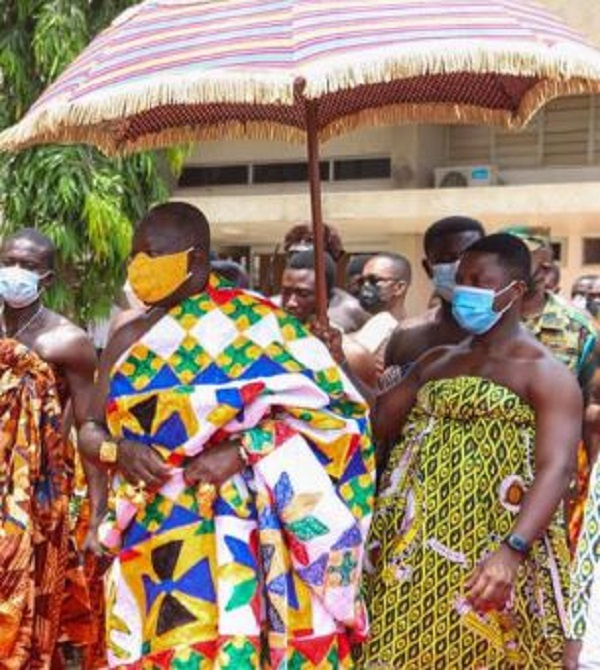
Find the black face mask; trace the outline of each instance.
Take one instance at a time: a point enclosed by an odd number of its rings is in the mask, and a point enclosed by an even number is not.
[[[598,318],[600,314],[600,299],[595,298],[591,299],[588,298],[587,303],[587,309],[594,318]]]
[[[373,313],[381,309],[384,305],[379,287],[370,283],[366,283],[361,286],[358,296],[358,299],[362,308],[368,312]]]

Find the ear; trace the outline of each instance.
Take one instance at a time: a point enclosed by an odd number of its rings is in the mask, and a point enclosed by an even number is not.
[[[531,292],[531,290],[528,282],[521,280],[517,280],[508,292],[509,299],[513,301],[525,299]]]
[[[514,287],[518,292],[518,297],[521,298],[525,297],[528,293],[530,289],[528,282],[520,280],[516,282]]]
[[[190,250],[188,257],[188,266],[190,271],[206,270],[210,271],[209,251],[196,247],[195,247]]]
[[[49,288],[53,284],[55,277],[55,270],[48,270],[44,276],[40,278],[39,283],[40,288]]]
[[[400,280],[399,282],[398,280],[396,287],[394,291],[394,294],[399,297],[405,295],[408,289],[408,283],[405,281]]]
[[[431,265],[425,257],[421,262],[424,270],[430,280],[433,278],[433,273]]]

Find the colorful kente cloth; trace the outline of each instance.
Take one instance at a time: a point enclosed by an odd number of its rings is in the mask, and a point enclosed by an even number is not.
[[[68,512],[68,485],[65,467],[65,449],[61,434],[61,412],[54,375],[48,365],[22,345],[10,340],[0,340],[0,566],[0,667],[4,670],[50,669],[58,637],[67,559]]]
[[[362,667],[397,669],[489,670],[514,667],[536,670],[561,667],[568,561],[565,533],[559,513],[544,537],[534,544],[528,559],[522,565],[510,608],[503,613],[476,614],[465,599],[464,583],[483,558],[496,548],[512,529],[523,497],[534,478],[535,417],[532,409],[510,390],[482,378],[462,377],[429,382],[423,386],[383,476],[369,543],[366,589],[372,635],[361,651]]]
[[[212,276],[206,292],[188,299],[168,313],[122,356],[113,369],[106,418],[113,437],[132,439],[157,450],[172,469],[171,479],[156,495],[141,495],[118,482],[112,511],[102,533],[103,542],[118,553],[108,577],[107,606],[109,662],[112,667],[145,668],[213,668],[239,670],[262,667],[309,669],[350,667],[350,638],[365,635],[366,617],[359,590],[364,546],[373,504],[373,453],[366,406],[319,340],[313,337],[294,319],[255,295],[221,285]],[[215,504],[207,507],[198,487],[185,486],[181,469],[191,457],[211,447],[229,434],[241,434],[252,465],[222,486]]]
[[[572,572],[569,626],[569,635],[570,639],[585,640],[589,643],[594,642],[596,646],[596,661],[600,666],[600,614],[596,615],[598,619],[594,620],[591,614],[592,610],[600,612],[600,459],[597,459],[591,475],[588,499],[585,508],[583,523]]]

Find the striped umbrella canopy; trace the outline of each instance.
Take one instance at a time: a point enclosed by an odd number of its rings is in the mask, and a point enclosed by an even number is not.
[[[314,129],[321,141],[364,124],[404,122],[490,123],[519,128],[548,100],[559,95],[597,91],[600,87],[600,54],[553,15],[523,0],[186,0],[148,0],[125,12],[105,30],[40,98],[21,122],[0,135],[0,149],[14,150],[45,142],[90,142],[109,154],[165,146],[175,143],[235,136],[303,140],[308,127],[307,108],[315,103]]]
[[[0,150],[16,150],[40,143],[92,143],[110,155],[186,142],[232,137],[307,140],[319,292],[324,303],[324,290],[318,158],[318,142],[364,125],[406,122],[487,123],[520,128],[549,98],[600,91],[600,55],[583,38],[545,10],[524,0],[181,0],[146,0],[121,15],[85,49],[70,67],[51,85],[19,123],[0,134]]]

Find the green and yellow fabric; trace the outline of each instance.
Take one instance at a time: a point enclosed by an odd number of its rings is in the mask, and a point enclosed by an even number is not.
[[[482,378],[461,377],[428,382],[420,392],[384,475],[369,542],[369,566],[365,589],[371,621],[371,636],[361,652],[360,661],[365,667],[395,669],[490,670],[513,667],[536,669],[560,668],[566,611],[568,554],[564,529],[559,515],[522,566],[511,606],[504,612],[475,613],[465,598],[464,584],[477,564],[511,532],[522,499],[534,478],[535,412],[512,391]]]

